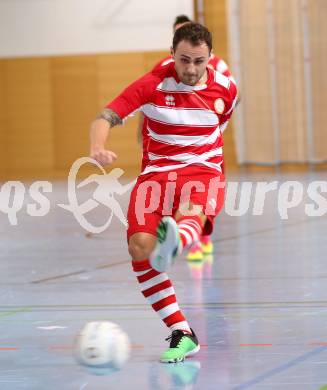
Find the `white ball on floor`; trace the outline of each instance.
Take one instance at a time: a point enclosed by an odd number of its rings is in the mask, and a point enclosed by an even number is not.
[[[78,362],[84,365],[92,367],[105,367],[113,369],[120,369],[127,361],[130,355],[130,343],[128,335],[116,324],[108,321],[101,321],[99,322],[89,322],[80,331],[76,339],[74,351]]]

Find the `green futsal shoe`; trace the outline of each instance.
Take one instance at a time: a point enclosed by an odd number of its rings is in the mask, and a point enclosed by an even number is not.
[[[163,217],[158,226],[157,231],[157,242],[154,250],[151,254],[149,258],[151,266],[159,272],[163,272],[167,270],[173,263],[177,255],[180,241],[178,226],[175,220],[171,217]]]
[[[200,346],[197,338],[195,334],[191,328],[192,334],[185,334],[182,330],[177,330],[173,331],[171,336],[165,340],[170,341],[170,345],[168,349],[160,356],[160,361],[164,363],[175,363],[184,361],[185,357],[194,355],[200,350]]]

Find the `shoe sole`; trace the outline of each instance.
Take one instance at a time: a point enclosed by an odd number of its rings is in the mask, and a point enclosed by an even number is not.
[[[202,247],[202,254],[205,255],[213,254],[214,250],[213,246],[211,249],[212,250],[209,250],[205,248]]]
[[[213,250],[211,251],[202,251],[202,252],[204,256],[207,255],[212,255],[213,254]]]
[[[150,256],[150,263],[152,267],[159,272],[164,272],[170,267],[174,260],[173,253],[177,248],[178,244],[178,227],[175,220],[170,217],[163,217],[161,223],[166,223],[166,235],[165,240],[161,243],[157,242],[156,246],[154,250]],[[174,248],[173,252],[171,248]]]
[[[197,257],[188,257],[186,258],[188,262],[202,262],[204,258],[204,256],[199,256]]]
[[[195,355],[200,349],[200,345],[197,345],[197,347],[190,351],[186,353],[183,357],[174,359],[164,360],[161,359],[160,362],[165,363],[177,363],[182,362],[186,359],[184,358]]]

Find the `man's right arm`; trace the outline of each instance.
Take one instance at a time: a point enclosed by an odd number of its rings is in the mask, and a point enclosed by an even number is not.
[[[150,72],[140,78],[131,84],[118,96],[106,106],[98,116],[96,120],[92,123],[90,131],[90,144],[91,142],[90,153],[91,157],[97,160],[102,166],[107,165],[112,163],[117,157],[113,152],[105,149],[106,142],[110,129],[118,124],[122,124],[123,119],[127,118],[127,116],[136,111],[149,100],[149,98],[153,92],[154,85],[158,83],[157,77]]]
[[[117,155],[113,152],[105,149],[106,140],[107,140],[110,129],[118,124],[122,124],[122,121],[118,114],[117,114],[112,110],[108,108],[104,108],[97,117],[95,121],[92,122],[90,130],[90,156],[100,163],[100,165],[105,166],[112,163],[117,159]]]

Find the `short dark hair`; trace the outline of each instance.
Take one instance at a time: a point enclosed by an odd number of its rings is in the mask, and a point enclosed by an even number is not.
[[[193,22],[192,21],[188,16],[184,15],[180,15],[176,16],[173,26],[174,29],[176,26],[176,25],[185,23],[189,22]]]
[[[173,50],[175,51],[179,43],[184,40],[190,42],[194,46],[199,46],[202,42],[206,43],[209,49],[209,54],[212,49],[212,36],[209,30],[204,26],[198,23],[192,22],[187,23],[175,31],[173,39]]]

